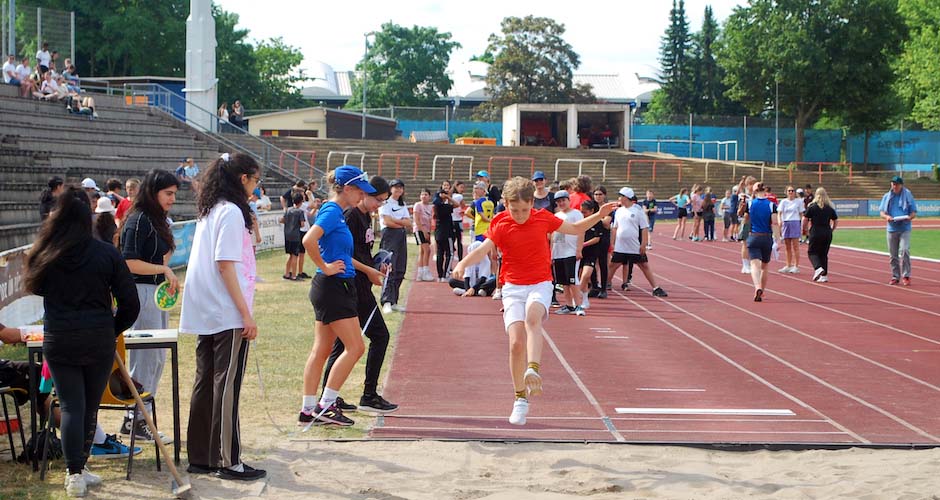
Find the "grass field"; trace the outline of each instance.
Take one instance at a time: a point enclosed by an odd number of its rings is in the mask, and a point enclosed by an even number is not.
[[[255,314],[260,336],[250,352],[241,398],[241,426],[244,448],[243,457],[248,464],[264,458],[266,450],[276,448],[278,442],[289,439],[297,432],[296,420],[301,401],[302,372],[313,341],[313,310],[308,298],[309,282],[289,282],[281,279],[285,261],[283,252],[270,251],[258,255],[258,271],[263,281],[257,284]],[[27,465],[10,464],[5,435],[0,442],[0,499],[66,499],[62,484],[64,461],[53,462],[45,483],[30,474]],[[194,375],[195,337],[184,334],[179,341],[181,418],[182,436],[185,442],[191,388]],[[320,426],[311,428],[304,438],[344,439],[364,437],[376,420],[367,413],[350,413],[356,423],[353,427]],[[157,394],[160,426],[165,434],[172,435],[171,394],[170,370],[167,365]],[[362,392],[365,360],[363,355],[340,394],[356,404]],[[107,481],[122,481],[126,462],[121,460],[90,462],[90,467]],[[134,477],[164,475],[155,471],[153,446],[144,446],[144,452],[135,458]],[[385,318],[392,336],[382,376],[383,380],[391,359],[402,317],[400,313],[392,313]],[[116,433],[121,421],[120,411],[101,411],[98,418],[107,433]],[[2,346],[0,350],[0,358],[26,360],[26,349],[22,346]],[[256,362],[260,364],[265,393],[261,393]],[[409,269],[415,265],[416,248],[410,248]],[[171,315],[171,327],[178,326],[178,307]],[[401,296],[406,297],[411,281],[405,280]],[[306,270],[311,275],[314,267],[308,260]],[[185,466],[186,456],[184,445],[181,459]]]
[[[887,252],[886,234],[884,229],[860,229],[840,228],[834,232],[833,244],[875,251]],[[915,228],[911,234],[911,254],[915,256],[936,259],[940,259],[940,229],[921,229]]]

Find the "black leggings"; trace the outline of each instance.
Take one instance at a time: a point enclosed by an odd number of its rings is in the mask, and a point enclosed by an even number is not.
[[[98,408],[112,368],[113,358],[107,358],[98,362],[85,365],[60,364],[49,360],[48,363],[61,407],[61,440],[69,474],[79,473],[83,470],[92,445],[97,423]]]
[[[364,289],[365,293],[358,293],[358,315],[360,327],[364,327],[371,314],[372,318],[364,334],[370,341],[366,355],[365,377],[363,395],[368,396],[377,395],[377,385],[389,341],[389,332],[381,312],[378,308],[374,296],[371,292],[371,284],[366,286],[361,280],[357,280],[357,292]],[[344,344],[337,338],[326,364],[322,384],[324,388],[332,367],[338,358],[345,350]]]
[[[809,239],[808,252],[808,256],[814,269],[823,268],[823,275],[828,275],[828,255],[832,240],[832,233],[828,231],[823,232],[821,231],[818,233],[811,233]]]
[[[439,278],[448,278],[447,273],[450,263],[452,257],[451,238],[445,238],[443,240],[440,238],[436,238],[437,250],[436,254],[437,256],[437,260],[436,264]]]

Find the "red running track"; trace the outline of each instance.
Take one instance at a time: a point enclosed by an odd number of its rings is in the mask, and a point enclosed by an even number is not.
[[[518,428],[507,423],[512,401],[507,346],[498,303],[488,298],[454,297],[444,283],[414,283],[385,389],[386,397],[401,404],[400,411],[377,420],[372,437],[701,443],[808,444],[940,444],[940,415],[935,409],[940,396],[940,264],[914,260],[912,287],[888,286],[887,256],[833,248],[829,284],[812,283],[805,245],[801,246],[800,275],[777,274],[781,262],[771,262],[772,273],[764,303],[754,303],[750,275],[742,275],[739,243],[675,241],[663,237],[673,228],[662,224],[654,237],[651,266],[669,298],[656,299],[639,271],[629,291],[619,292],[620,277],[614,279],[614,291],[607,300],[593,299],[587,317],[552,316],[545,326],[548,331],[542,365],[545,394],[532,400],[528,424]]]

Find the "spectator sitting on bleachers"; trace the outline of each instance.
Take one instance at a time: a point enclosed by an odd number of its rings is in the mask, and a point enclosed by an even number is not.
[[[37,82],[30,77],[32,70],[29,65],[29,58],[23,57],[20,65],[17,65],[15,70],[18,78],[21,83],[21,91],[23,97],[28,97],[32,95],[32,93],[38,90]]]
[[[49,71],[53,73],[54,78],[58,77],[60,74],[58,70],[57,60],[59,55],[58,51],[54,50],[51,53],[51,58],[49,67]]]
[[[42,84],[38,92],[34,92],[33,95],[40,100],[57,101],[61,98],[58,91],[58,85],[52,77],[51,72],[45,71],[43,77]]]
[[[69,99],[67,108],[70,113],[88,115],[90,120],[99,117],[95,109],[95,103],[94,98],[89,96],[80,97],[76,96]]]
[[[58,100],[66,102],[66,107],[70,109],[72,100],[79,97],[79,93],[70,90],[65,79],[62,75],[52,77],[56,84],[56,91],[58,95]]]
[[[16,70],[15,55],[10,54],[7,61],[3,65],[2,72],[3,70],[3,80],[4,84],[15,86],[19,87],[19,93],[21,97],[24,97],[24,88]]]
[[[266,190],[263,186],[259,186],[259,193],[257,205],[258,210],[263,212],[271,210],[272,204],[270,197],[266,194]]]
[[[199,173],[199,167],[197,166],[192,158],[186,158],[181,160],[175,171],[176,177],[182,182],[191,183]]]
[[[69,90],[80,93],[81,89],[79,85],[79,77],[77,74],[75,67],[67,62],[65,69],[62,74],[65,79],[68,86]]]

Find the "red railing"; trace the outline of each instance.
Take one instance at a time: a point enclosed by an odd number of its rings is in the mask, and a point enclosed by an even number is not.
[[[635,159],[627,161],[627,181],[630,182],[634,165],[639,164],[651,164],[651,175],[652,177],[651,182],[655,182],[657,174],[657,166],[661,167],[672,166],[677,167],[678,173],[677,177],[679,183],[682,179],[682,163],[672,160],[640,160]]]
[[[788,170],[789,183],[793,184],[793,174],[794,170],[805,171],[800,169],[800,166],[814,166],[818,177],[817,184],[823,184],[823,173],[841,173],[839,167],[847,168],[848,182],[850,185],[853,181],[853,167],[852,163],[829,162],[792,162]],[[833,167],[828,169],[824,169],[824,167]]]
[[[401,166],[401,158],[409,158],[413,159],[414,163],[413,175],[412,180],[417,179],[417,175],[419,163],[419,155],[412,153],[382,153],[379,155],[378,166],[378,171],[377,175],[382,175],[383,161],[387,158],[395,158],[395,178],[401,178],[400,174]]]
[[[508,177],[513,178],[512,169],[513,161],[524,161],[530,163],[530,169],[529,178],[534,174],[535,163],[535,159],[531,157],[519,157],[497,156],[491,156],[488,161],[487,168],[487,172],[492,172],[492,165],[494,160],[508,161]]]
[[[310,158],[309,162],[310,168],[309,176],[305,177],[308,179],[314,179],[314,170],[316,154],[316,150],[282,150],[279,156],[278,166],[280,170],[284,169],[283,163],[285,155],[291,155],[293,158],[293,174],[298,177],[303,177],[298,174],[300,155],[310,154]]]

